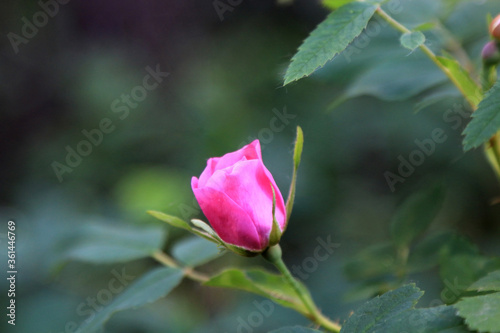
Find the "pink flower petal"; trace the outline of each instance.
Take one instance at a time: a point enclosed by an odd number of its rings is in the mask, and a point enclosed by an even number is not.
[[[209,187],[201,188],[202,189],[193,187],[193,191],[200,206],[211,225],[220,238],[227,243],[242,247],[249,250],[258,251],[263,249],[266,244],[262,244],[259,236],[252,221],[245,211],[241,208],[225,194]]]
[[[231,168],[216,171],[206,184],[206,186],[217,190],[224,193],[230,198],[246,212],[253,222],[258,233],[263,242],[267,243],[272,226],[272,204],[273,196],[271,186],[274,180],[268,178],[265,167],[260,160],[252,160],[237,163]],[[276,194],[276,218],[282,230],[285,223],[285,210],[283,200],[277,188],[274,183]]]

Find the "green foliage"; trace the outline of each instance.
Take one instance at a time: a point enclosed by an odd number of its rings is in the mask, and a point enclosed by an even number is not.
[[[440,72],[436,70],[431,62],[420,55],[414,54],[407,57],[400,57],[394,58],[370,68],[362,74],[352,83],[351,83],[343,94],[328,107],[332,109],[345,100],[364,95],[374,96],[380,99],[389,101],[402,100],[409,98],[418,94],[445,81],[445,76]]]
[[[439,62],[452,74],[453,80],[455,84],[463,95],[471,105],[477,105],[482,98],[482,90],[480,86],[472,79],[468,72],[464,69],[460,63],[449,55],[444,56],[440,56],[436,57]]]
[[[375,12],[377,6],[364,2],[352,2],[343,6],[329,15],[310,35],[299,48],[297,53],[293,57],[284,77],[284,85],[297,80],[312,73],[345,49],[363,30]]]
[[[103,324],[108,321],[111,316],[117,312],[129,309],[134,309],[156,301],[161,298],[166,296],[169,292],[179,284],[183,277],[183,274],[181,270],[166,267],[162,267],[149,272],[135,282],[108,305],[99,311],[95,316],[91,317],[80,326],[76,333],[93,333],[100,329]]]
[[[475,290],[479,292],[486,291],[500,291],[500,270],[495,270],[497,271],[490,272],[489,274],[475,282],[470,286],[469,286],[468,290]]]
[[[319,333],[322,332],[314,329],[296,326],[292,326],[294,327],[285,327],[269,332],[270,333]]]
[[[450,306],[436,306],[438,307],[412,309],[409,311],[404,311],[397,314],[386,321],[376,325],[376,329],[372,330],[377,333],[392,332],[421,333],[458,333],[469,332],[463,324],[461,318],[456,315],[456,310]]]
[[[391,273],[395,270],[396,259],[395,254],[396,253],[392,243],[384,243],[380,244],[377,244],[367,247],[347,261],[344,266],[344,271],[347,277],[351,280],[357,280],[368,279]]]
[[[480,332],[490,332],[495,333],[500,331],[500,270],[495,270],[471,284],[467,289],[468,290],[480,293],[485,292],[494,292],[486,295],[476,295],[472,297],[467,297],[463,298],[454,305],[458,310],[458,314],[465,319],[466,322],[469,327]],[[500,263],[498,265],[500,268]]]
[[[287,214],[286,218],[287,224],[286,222],[285,229],[288,224],[288,221],[291,215],[295,197],[296,183],[298,167],[299,167],[301,159],[304,141],[302,128],[298,126],[297,128],[296,139],[294,148],[293,161],[293,170],[292,179],[288,196],[286,203],[286,214]]]
[[[454,306],[458,309],[458,314],[462,317],[464,317],[466,323],[470,328],[479,332],[485,332],[496,333],[500,332],[500,292],[491,294],[473,297],[465,297]]]
[[[147,213],[156,218],[164,222],[165,222],[174,227],[184,229],[190,231],[191,231],[191,227],[188,223],[177,217],[160,212],[149,210],[151,211],[147,211]]]
[[[172,255],[180,262],[184,265],[191,267],[194,267],[208,262],[216,258],[220,255],[220,251],[213,243],[206,240],[202,238],[196,237],[190,237],[175,244],[172,250]]]
[[[366,303],[351,316],[342,327],[341,333],[367,333],[371,332],[375,333],[392,332],[422,333],[453,332],[449,329],[459,329],[461,326],[461,319],[456,316],[453,308],[444,306],[433,308],[419,309],[415,309],[415,305],[423,294],[414,284],[410,284],[389,292],[379,297],[374,298]]]
[[[345,5],[357,0],[323,0],[322,3],[324,6],[330,9],[334,10]]]
[[[161,168],[142,167],[134,169],[128,172],[120,181],[116,186],[114,192],[116,199],[121,208],[126,212],[127,216],[131,216],[135,219],[142,219],[146,216],[144,212],[151,209],[160,210],[168,210],[170,206],[175,207],[173,203],[187,202],[190,197],[189,189],[186,180],[190,179],[177,171]]]
[[[480,278],[495,270],[500,269],[500,258],[491,258],[480,255],[464,254],[455,254],[453,255],[444,256],[441,262],[440,271],[441,278],[445,286],[444,290],[441,294],[445,303],[454,303],[461,297],[465,295],[470,295],[469,287]]]
[[[472,115],[472,119],[465,129],[463,133],[465,137],[463,141],[465,151],[476,148],[491,138],[500,128],[500,82],[498,82],[489,90],[479,104],[477,110]]]
[[[415,32],[406,33],[402,35],[401,34],[400,41],[401,45],[406,48],[412,51],[424,44],[426,39],[424,34],[420,31],[413,31]]]
[[[440,261],[442,250],[451,242],[454,237],[453,233],[447,232],[439,233],[432,234],[424,238],[411,249],[408,259],[408,267],[410,272],[417,272],[429,269],[438,265]]]
[[[82,226],[81,231],[77,239],[71,242],[71,246],[66,251],[63,259],[68,260],[75,260],[100,264],[109,263],[124,262],[149,256],[154,252],[161,248],[166,236],[165,229],[156,227],[135,227],[123,225],[115,225],[90,223]]]
[[[428,228],[437,215],[444,199],[444,192],[442,188],[436,186],[418,193],[407,199],[404,203],[396,212],[393,216],[391,223],[391,234],[393,242],[398,247],[408,247],[413,240]]]
[[[415,285],[411,284],[389,292],[379,297],[377,297],[369,301],[359,308],[346,322],[342,327],[341,333],[345,333],[372,332],[376,324],[384,321],[389,317],[393,316],[403,311],[406,311],[414,307],[418,300],[423,294]]]
[[[183,220],[177,217],[160,212],[156,211],[147,211],[147,213],[156,218],[174,227],[186,230],[190,232],[214,243],[218,245],[224,245],[220,239],[208,224],[200,220],[194,219],[192,221],[193,225],[198,228],[194,228],[189,224]]]
[[[234,269],[226,269],[217,275],[212,277],[209,281],[205,282],[204,285],[215,287],[233,288],[253,293],[266,297],[283,306],[292,308],[306,315],[308,312],[292,287],[288,284],[283,276],[270,273],[260,269],[244,270]],[[308,290],[301,283],[297,281],[303,290]]]

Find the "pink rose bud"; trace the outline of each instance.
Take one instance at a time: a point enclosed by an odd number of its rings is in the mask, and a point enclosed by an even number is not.
[[[483,48],[481,54],[483,60],[485,64],[497,64],[500,59],[500,54],[497,45],[495,41],[489,41]]]
[[[239,150],[227,154],[221,157],[210,158],[205,169],[199,178],[193,177],[191,183],[194,194],[204,214],[217,234],[224,242],[252,252],[261,252],[269,246],[269,239],[273,224],[273,188],[275,193],[275,217],[282,233],[285,228],[286,220],[286,211],[283,198],[271,174],[263,163],[259,141],[255,140]]]
[[[489,31],[492,37],[493,37],[497,40],[500,40],[500,15],[497,15],[492,21],[490,24],[489,29]]]

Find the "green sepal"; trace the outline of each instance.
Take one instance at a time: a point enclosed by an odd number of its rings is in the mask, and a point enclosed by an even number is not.
[[[148,210],[147,213],[156,218],[164,222],[165,222],[174,227],[184,229],[190,231],[192,230],[188,223],[181,219],[177,217],[170,215],[157,211],[152,210]]]
[[[276,198],[275,191],[271,183],[271,187],[273,195],[272,216],[273,219],[271,232],[269,238],[269,245],[270,247],[279,243],[280,240],[282,235],[282,232],[278,223],[276,219],[275,213],[276,205]]]
[[[223,246],[227,248],[229,250],[239,255],[247,257],[253,257],[258,255],[263,251],[251,251],[247,249],[231,244],[227,243],[224,243]]]
[[[222,240],[217,234],[208,224],[201,220],[197,219],[192,219],[191,222],[197,227],[203,230],[205,232],[200,232],[199,236],[207,235],[211,237],[215,243],[219,246],[229,250],[238,254],[244,256],[250,257],[258,255],[261,251],[251,251],[247,249],[228,243]],[[193,231],[197,231],[194,228]]]
[[[293,159],[294,164],[291,184],[286,204],[286,218],[285,225],[282,232],[284,232],[288,224],[288,221],[291,215],[295,197],[295,193],[297,173],[298,168],[300,164],[303,147],[303,132],[300,126],[297,126],[297,131]]]

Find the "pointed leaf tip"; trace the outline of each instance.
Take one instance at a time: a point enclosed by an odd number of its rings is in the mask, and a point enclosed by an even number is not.
[[[284,77],[284,85],[291,83],[311,74],[319,68],[323,67],[328,61],[347,48],[347,47],[364,29],[375,12],[378,6],[370,3],[356,1],[347,4],[329,14],[325,20],[317,26],[305,40],[293,57]]]

